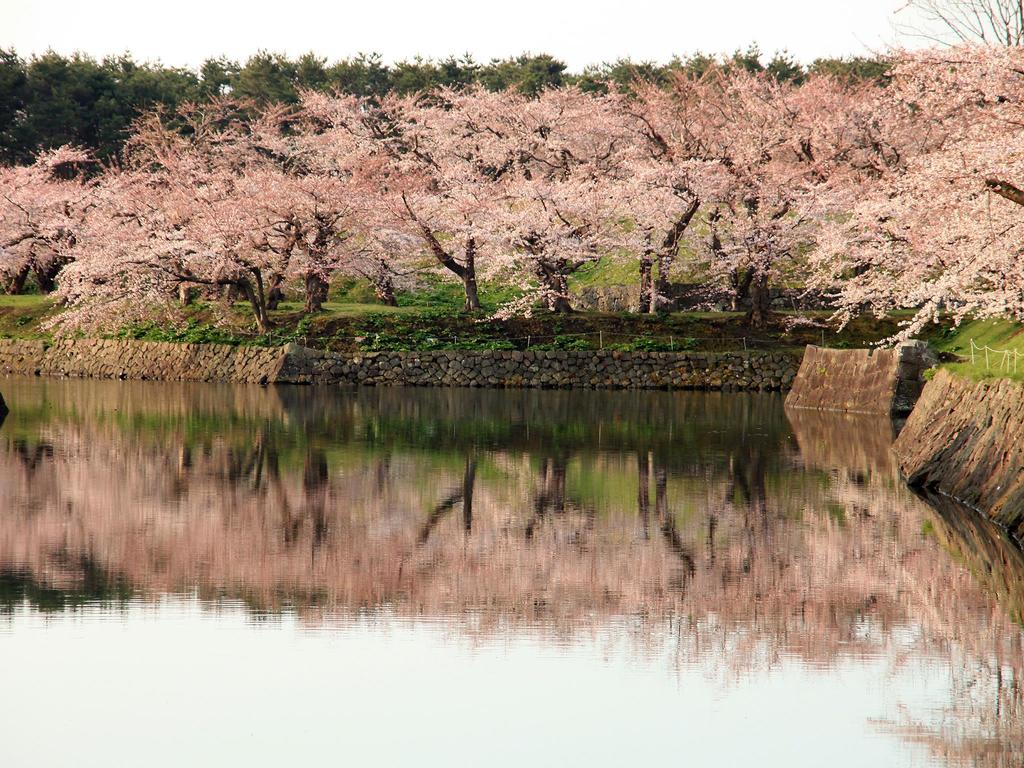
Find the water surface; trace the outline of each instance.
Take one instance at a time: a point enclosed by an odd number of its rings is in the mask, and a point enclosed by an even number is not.
[[[707,393],[274,388],[0,378],[11,413],[0,428],[0,759],[3,766],[126,765],[680,765],[879,766],[1020,765],[1024,757],[1022,600],[1024,581],[1021,553],[992,526],[944,501],[923,502],[902,487],[889,448],[892,428],[882,420],[784,411],[781,396]]]

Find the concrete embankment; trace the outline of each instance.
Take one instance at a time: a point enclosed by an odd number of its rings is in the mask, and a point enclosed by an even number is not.
[[[894,415],[904,415],[912,409],[924,383],[923,372],[935,362],[935,358],[924,342],[909,342],[892,349],[861,349],[843,350],[808,346],[786,402],[787,408],[800,408]]]
[[[1024,538],[1024,429],[1024,384],[1007,380],[975,382],[940,370],[926,386],[894,445],[903,472],[911,486],[945,494],[977,510],[1006,529],[1019,540]]]
[[[0,340],[0,369],[1,373],[68,377],[251,383],[290,383],[376,385],[459,386],[515,388],[551,388],[781,390],[789,388],[799,364],[799,353],[783,352],[708,353],[692,352],[530,351],[448,351],[347,354],[316,351],[292,345],[275,348],[244,347],[210,344],[180,344],[117,340],[60,340],[51,344],[32,341]]]

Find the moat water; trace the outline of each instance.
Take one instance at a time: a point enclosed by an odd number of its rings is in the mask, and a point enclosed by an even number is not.
[[[705,393],[283,388],[0,378],[10,413],[0,428],[0,766],[362,765],[373,766],[613,766],[636,765],[881,766],[1020,766],[1024,757],[1024,557],[1001,533],[965,510],[919,499],[903,486],[889,449],[892,427],[884,420],[785,410],[779,395]]]

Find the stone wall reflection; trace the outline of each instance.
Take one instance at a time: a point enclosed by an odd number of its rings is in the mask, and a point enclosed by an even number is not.
[[[891,554],[892,571],[850,573],[861,592],[876,588],[882,578],[891,578],[890,591],[899,595],[917,621],[892,628],[921,632],[916,641],[953,669],[949,710],[929,724],[908,714],[899,722],[878,723],[879,727],[922,745],[949,765],[1016,766],[1024,762],[1024,690],[1020,687],[1024,665],[1024,634],[1020,629],[1024,591],[1024,553],[1005,533],[976,513],[945,497],[918,498],[903,484],[896,458],[889,449],[893,431],[888,421],[869,415],[787,410],[799,444],[804,465],[831,473],[830,500],[862,520],[875,520],[875,540],[885,541],[878,532],[897,531],[896,540],[905,543]]]

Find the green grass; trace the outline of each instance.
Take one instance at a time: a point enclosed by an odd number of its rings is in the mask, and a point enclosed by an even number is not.
[[[604,257],[595,262],[586,265],[570,276],[569,283],[571,289],[595,287],[616,287],[637,286],[639,282],[639,268],[640,262],[638,258],[628,258],[623,254],[618,257]],[[701,270],[700,261],[691,249],[683,247],[673,265],[670,279],[675,282],[696,282],[700,280]]]
[[[941,366],[954,373],[976,380],[998,378],[1009,378],[1024,381],[1024,326],[1009,320],[979,320],[966,322],[957,327],[939,333],[929,341],[949,360]],[[973,363],[971,357],[971,341],[978,347],[999,350],[1010,350],[1009,361],[1001,354],[989,352],[987,358],[984,351],[975,350]],[[1017,371],[1013,370],[1013,350],[1021,355],[1016,364]]]
[[[268,334],[255,333],[249,309],[240,302],[233,307],[227,321],[217,325],[217,308],[199,303],[184,309],[176,322],[147,323],[122,328],[109,336],[157,341],[239,344],[268,346],[294,342],[339,352],[455,349],[502,350],[515,349],[657,351],[704,350],[713,351],[798,349],[808,343],[822,344],[823,329],[805,326],[788,332],[784,326],[787,313],[778,313],[774,327],[758,331],[745,326],[743,313],[715,312],[682,312],[659,316],[624,313],[579,312],[559,317],[538,310],[532,318],[493,319],[493,310],[518,295],[514,289],[498,283],[480,284],[483,312],[472,314],[463,313],[462,286],[450,280],[430,279],[414,293],[399,293],[396,308],[379,304],[367,281],[335,281],[323,312],[306,317],[301,302],[292,294],[272,315],[276,327]],[[53,334],[42,326],[57,311],[48,297],[32,296],[0,296],[0,338],[48,339]],[[840,333],[824,329],[824,343],[829,346],[864,347],[898,332],[897,321],[859,318]],[[629,265],[598,263],[579,273],[582,284],[609,285],[620,279],[635,278]],[[812,313],[819,322],[827,319],[828,313]]]
[[[187,310],[177,326],[149,324],[121,329],[116,337],[178,342],[277,345],[292,341],[337,351],[371,351],[455,349],[606,349],[628,351],[779,349],[822,343],[822,329],[809,327],[786,332],[781,323],[787,313],[779,313],[776,327],[757,332],[743,326],[743,313],[715,312],[682,312],[664,316],[604,313],[581,313],[555,317],[539,311],[534,317],[499,321],[490,319],[490,311],[516,295],[510,288],[493,284],[480,286],[485,311],[477,316],[462,313],[462,286],[439,279],[414,294],[399,294],[397,308],[376,303],[372,290],[357,281],[342,282],[333,289],[322,313],[304,318],[300,301],[285,301],[274,314],[276,328],[269,334],[254,334],[247,307],[237,304],[233,321],[225,327],[213,326],[211,309],[200,304]],[[938,326],[926,337],[944,356],[943,368],[975,380],[1001,378],[1024,380],[1024,325],[1006,320],[967,321],[955,328]],[[12,296],[0,294],[0,338],[47,339],[53,335],[41,326],[56,312],[52,298],[34,294]],[[824,329],[824,345],[843,348],[864,347],[897,333],[905,312],[880,321],[868,316],[855,319],[840,333]],[[598,262],[573,277],[577,286],[629,284],[636,265]],[[1016,372],[1001,354],[979,352],[970,361],[971,340],[979,347],[1019,352]],[[829,312],[808,312],[810,316],[824,323]]]
[[[44,339],[49,337],[48,333],[40,328],[40,324],[53,313],[53,302],[48,297],[34,294],[18,295],[0,294],[0,338]]]
[[[966,322],[934,338],[932,342],[939,350],[963,356],[969,356],[971,340],[979,346],[987,346],[998,349],[1017,349],[1024,353],[1024,327],[1017,323],[1007,320],[979,320]]]
[[[592,287],[627,286],[638,285],[639,276],[639,259],[630,260],[610,259],[603,258],[598,261],[580,268],[570,279],[571,288]]]
[[[367,303],[340,301],[327,301],[323,307],[325,317],[353,317],[373,315],[415,315],[421,311],[418,307],[404,306],[393,307],[375,303]],[[280,311],[302,312],[303,308],[303,302],[283,302],[280,306]]]
[[[41,312],[49,308],[52,302],[48,297],[36,294],[12,295],[4,294],[0,294],[0,307],[20,309],[39,309]]]

